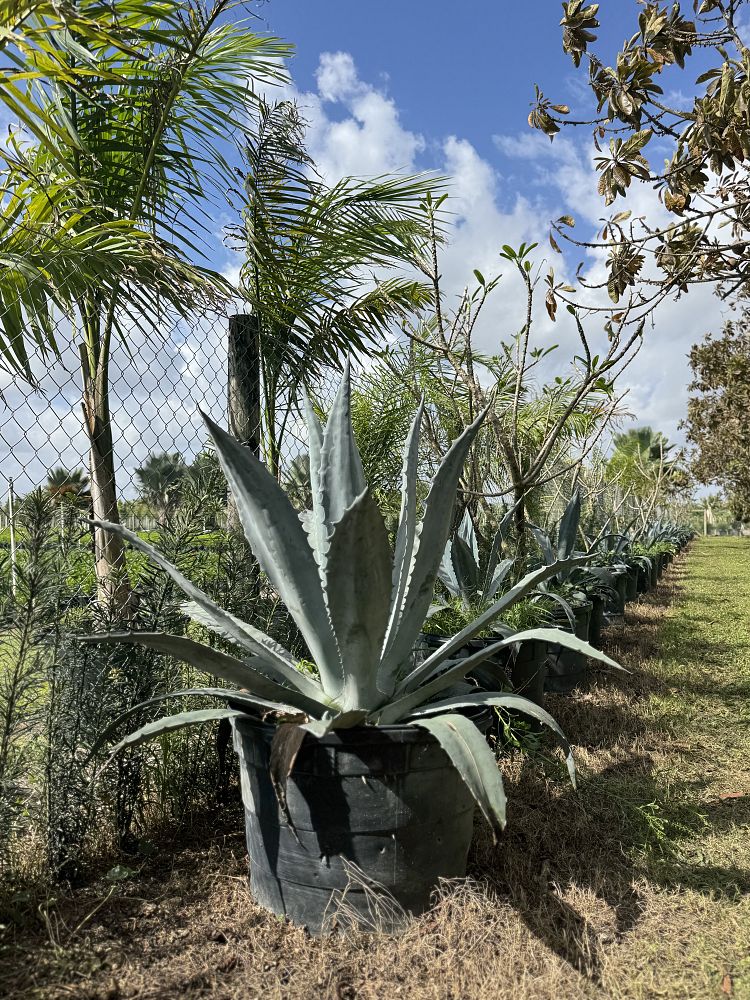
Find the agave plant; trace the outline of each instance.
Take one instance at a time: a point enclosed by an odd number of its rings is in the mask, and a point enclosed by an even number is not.
[[[546,563],[550,565],[555,562],[564,560],[575,554],[580,521],[581,505],[580,491],[576,490],[568,503],[558,526],[556,545],[542,529],[535,525],[529,523],[529,528],[543,554]],[[569,571],[561,570],[559,575],[562,580],[569,575]]]
[[[468,511],[464,515],[457,533],[446,544],[439,568],[439,578],[451,595],[461,601],[466,608],[487,605],[500,589],[514,564],[514,560],[509,558],[502,559],[502,547],[513,513],[512,509],[505,513],[493,538],[485,565],[481,568],[478,542],[474,526]]]
[[[681,549],[691,536],[690,530],[673,522],[657,520],[648,524],[637,536],[637,541],[646,549],[660,549],[675,552]]]
[[[470,513],[466,511],[457,531],[446,543],[438,570],[438,576],[450,599],[451,604],[442,597],[436,598],[429,611],[430,618],[436,621],[446,617],[447,611],[452,623],[467,624],[493,604],[496,597],[508,578],[515,564],[515,558],[503,558],[503,545],[513,513],[513,508],[504,514],[493,537],[486,559],[480,557],[479,544]],[[508,636],[511,632],[496,618],[489,626],[489,631]]]
[[[538,586],[537,598],[550,600],[558,604],[569,621],[571,628],[575,628],[575,617],[572,605],[587,601],[592,594],[606,596],[612,593],[611,574],[589,564],[562,569]],[[576,547],[579,534],[581,507],[580,491],[576,490],[568,503],[557,528],[555,541],[538,526],[529,523],[529,529],[537,543],[545,563],[550,566],[581,554]],[[597,557],[599,538],[593,542],[588,553],[591,560]]]
[[[203,695],[229,700],[230,707],[188,711],[150,723],[120,741],[114,751],[192,724],[270,712],[290,724],[278,727],[275,758],[284,759],[287,775],[305,732],[317,738],[331,730],[363,725],[411,725],[425,728],[438,740],[465,782],[494,831],[505,825],[505,801],[500,772],[480,729],[461,711],[487,705],[522,711],[547,725],[565,751],[572,779],[576,773],[563,732],[548,713],[520,696],[501,692],[479,692],[465,684],[456,693],[448,693],[485,659],[510,644],[533,639],[564,642],[616,667],[607,656],[556,629],[529,629],[459,661],[451,657],[493,620],[549,577],[586,560],[580,556],[534,570],[495,600],[476,619],[415,667],[411,653],[429,608],[450,525],[459,474],[485,414],[481,414],[450,447],[431,484],[420,519],[417,498],[417,469],[423,408],[419,407],[405,442],[402,475],[402,500],[394,552],[390,545],[384,520],[366,485],[351,426],[349,373],[347,368],[324,430],[311,406],[307,404],[312,509],[299,516],[274,478],[251,453],[204,415],[247,538],[258,562],[299,627],[318,675],[299,670],[291,653],[251,624],[224,611],[141,538],[118,525],[103,523],[101,527],[119,534],[166,571],[189,598],[183,609],[190,618],[235,644],[236,656],[180,636],[134,632],[96,635],[89,639],[135,642],[175,656],[234,685],[240,690],[201,688],[162,696]]]

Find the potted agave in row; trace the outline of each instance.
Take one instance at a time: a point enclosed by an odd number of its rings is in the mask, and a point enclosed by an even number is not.
[[[278,483],[250,451],[205,417],[248,541],[260,565],[301,630],[316,672],[302,672],[289,651],[248,623],[220,608],[143,539],[116,524],[101,523],[142,551],[170,575],[186,594],[185,614],[232,644],[230,654],[181,636],[137,632],[91,635],[91,641],[121,640],[164,651],[232,685],[182,692],[225,701],[226,707],[188,711],[151,722],[120,741],[115,751],[186,726],[223,719],[230,720],[240,764],[252,893],[259,904],[319,933],[339,898],[346,895],[348,915],[367,921],[374,894],[382,893],[399,906],[393,912],[418,914],[426,909],[439,878],[464,876],[476,806],[495,834],[505,825],[505,797],[500,771],[483,734],[491,708],[523,712],[547,726],[566,754],[571,780],[575,773],[569,746],[555,720],[537,704],[513,692],[480,690],[467,678],[487,660],[520,643],[556,642],[616,667],[611,659],[570,634],[547,628],[531,628],[503,636],[459,659],[456,654],[544,581],[587,561],[588,556],[573,556],[533,570],[504,592],[498,587],[479,616],[416,663],[412,652],[428,613],[451,522],[459,476],[483,414],[452,444],[437,472],[418,516],[417,471],[422,408],[418,409],[405,444],[400,518],[393,551],[384,520],[367,486],[351,426],[347,370],[324,428],[307,404],[312,509],[299,516]]]

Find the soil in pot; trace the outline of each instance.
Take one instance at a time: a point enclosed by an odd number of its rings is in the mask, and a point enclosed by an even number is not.
[[[587,660],[584,654],[555,644],[548,644],[546,690],[558,693],[568,693],[582,683],[586,676]],[[576,605],[573,609],[575,618],[575,635],[584,641],[588,641],[592,606],[590,602]]]
[[[269,776],[270,748],[275,727],[248,717],[234,721],[235,748],[239,756],[252,894],[259,904],[318,935],[334,921],[390,931],[402,925],[408,914],[419,915],[429,907],[431,895],[439,880],[464,876],[473,827],[474,799],[432,734],[411,726],[361,727],[331,733],[319,740],[306,736],[287,783],[288,818],[281,811]]]

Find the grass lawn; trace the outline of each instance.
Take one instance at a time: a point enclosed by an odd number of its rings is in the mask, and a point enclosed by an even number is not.
[[[608,632],[608,649],[633,671],[630,677],[598,675],[587,691],[549,699],[549,706],[574,744],[581,777],[577,793],[566,784],[561,760],[506,759],[509,829],[496,846],[478,825],[468,883],[445,887],[435,908],[397,937],[357,934],[313,940],[253,906],[245,880],[243,836],[236,815],[193,832],[184,843],[163,845],[136,876],[121,882],[100,881],[41,903],[42,918],[7,934],[0,956],[0,993],[18,998],[244,998],[510,998],[706,998],[750,995],[750,539],[702,538],[669,571],[657,592],[630,607],[625,624]]]

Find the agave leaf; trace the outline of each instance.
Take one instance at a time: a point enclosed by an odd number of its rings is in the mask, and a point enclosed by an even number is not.
[[[471,793],[491,828],[494,838],[505,827],[506,800],[501,775],[494,755],[488,746],[484,736],[468,718],[454,713],[428,718],[415,719],[409,723],[424,729],[433,735],[446,753]]]
[[[559,562],[536,569],[525,576],[513,587],[468,625],[433,653],[418,667],[407,676],[399,687],[398,693],[403,694],[413,691],[427,678],[432,675],[437,667],[482,631],[507,608],[526,597],[537,585],[560,571],[589,561],[591,556],[587,555]]]
[[[321,497],[325,505],[325,521],[329,531],[335,523],[339,522],[346,512],[367,488],[361,461],[352,430],[350,406],[350,366],[347,360],[344,373],[326,422],[320,453],[320,467]]]
[[[383,699],[377,685],[377,672],[388,620],[391,592],[392,558],[386,526],[377,505],[366,489],[333,527],[327,560],[326,585],[326,599],[331,622],[342,660],[346,667],[346,682],[340,699],[343,710],[372,709]]]
[[[269,766],[270,777],[280,809],[295,837],[299,841],[288,808],[286,792],[287,782],[306,734],[302,728],[294,723],[283,723],[277,727],[271,742]]]
[[[451,547],[451,559],[456,577],[459,584],[461,595],[466,603],[470,602],[471,598],[475,595],[478,588],[479,566],[473,555],[470,545],[460,536],[452,538]]]
[[[506,536],[514,515],[521,501],[520,498],[506,511],[500,523],[496,534],[499,538],[501,542],[505,541]]]
[[[382,725],[392,725],[409,716],[417,707],[445,691],[453,685],[462,681],[475,668],[501,650],[515,643],[515,635],[502,639],[466,657],[447,661],[441,660],[441,672],[435,676],[436,671],[426,677],[424,683],[416,689],[402,695],[372,714],[369,721]],[[441,652],[442,647],[436,652]]]
[[[570,746],[561,728],[551,715],[542,708],[521,695],[506,693],[481,693],[460,695],[424,705],[410,713],[408,721],[412,722],[418,718],[448,711],[453,712],[458,709],[479,706],[497,707],[520,712],[536,719],[548,727],[565,754],[567,768],[572,784],[576,787],[576,769]]]
[[[623,667],[607,655],[571,633],[557,628],[546,628],[542,627],[516,632],[512,637],[514,642],[533,641],[541,641],[553,644],[557,644],[581,653],[590,658],[603,663],[613,669],[623,673],[630,673],[630,671]]]
[[[182,698],[192,696],[210,697],[226,699],[241,704],[251,710],[259,708],[268,711],[281,712],[294,714],[296,710],[294,706],[284,705],[229,688],[193,688],[191,689],[182,689],[162,694],[146,700],[120,714],[105,730],[97,739],[90,752],[91,756],[114,735],[124,721],[150,705],[175,698]]]
[[[557,604],[561,607],[567,618],[572,630],[575,630],[575,616],[572,608],[569,602],[564,599],[561,595],[548,590],[542,589],[533,601],[538,601],[542,598],[550,600]]]
[[[520,501],[518,501],[506,511],[501,520],[492,542],[485,571],[483,588],[480,603],[481,607],[496,593],[496,589],[491,591],[497,565],[502,552],[502,547],[514,515]]]
[[[382,725],[395,723],[409,714],[413,709],[439,694],[452,685],[462,680],[475,668],[504,648],[525,641],[541,641],[560,645],[582,653],[624,673],[630,672],[586,642],[560,629],[536,628],[515,633],[463,659],[442,664],[446,669],[436,675],[436,668],[424,678],[424,682],[416,689],[391,702],[378,713],[373,713],[372,719]],[[446,646],[452,645],[452,639],[432,655],[437,657]]]
[[[328,530],[326,525],[325,510],[322,495],[321,475],[320,471],[323,434],[320,422],[306,392],[304,400],[308,438],[308,445],[312,502],[312,509],[305,525],[313,552],[321,573],[325,572],[328,547]]]
[[[309,733],[317,738],[321,738],[332,730],[352,728],[367,719],[367,712],[363,710],[351,710],[330,715],[326,718],[299,724],[299,728]]]
[[[200,670],[214,675],[248,690],[259,697],[284,706],[290,705],[299,710],[317,716],[330,710],[330,704],[281,685],[264,674],[265,661],[260,657],[244,661],[185,637],[161,633],[135,632],[97,634],[81,638],[86,642],[126,642],[141,645],[175,657],[188,663]],[[300,677],[315,684],[314,680],[299,672]],[[322,698],[322,690],[318,687],[317,694]]]
[[[565,559],[572,555],[575,549],[581,510],[581,501],[580,492],[577,488],[566,508],[559,527],[557,544],[558,552],[558,558]]]
[[[393,631],[398,625],[403,601],[410,575],[417,523],[417,496],[419,447],[421,423],[424,409],[424,400],[422,399],[409,431],[404,448],[401,476],[401,507],[395,545],[392,584],[392,594],[389,620],[385,642],[385,649],[389,648]]]
[[[474,562],[478,567],[479,561],[479,555],[478,544],[475,530],[468,508],[465,512],[458,530],[458,535],[466,544],[469,548],[473,557]]]
[[[457,597],[461,597],[461,589],[456,574],[452,557],[452,540],[449,540],[446,544],[438,570],[438,577],[452,596]]]
[[[626,544],[629,542],[627,536],[618,532],[617,532],[600,535],[594,544],[598,547],[605,543],[604,551],[609,552],[618,552],[616,545],[611,543],[616,543],[621,540]]]
[[[483,603],[494,597],[497,592],[504,582],[508,574],[515,563],[515,559],[506,559],[499,564],[486,590],[486,594],[484,598]]]
[[[435,581],[449,531],[457,484],[469,449],[486,415],[486,408],[450,447],[433,480],[425,503],[424,516],[415,533],[415,542],[412,550],[407,582],[399,607],[395,609],[386,649],[381,664],[381,689],[388,694],[393,688],[393,684],[404,664],[409,662],[411,651],[432,599]]]
[[[266,663],[266,672],[273,675],[276,680],[298,689],[314,699],[321,695],[321,687],[311,678],[307,677],[298,670],[290,653],[269,637],[226,612],[201,591],[156,549],[138,536],[121,525],[103,521],[93,520],[88,522],[118,535],[128,541],[132,546],[145,554],[171,577],[200,611],[201,617],[191,612],[191,617],[241,646],[260,656]]]
[[[328,696],[336,697],[343,686],[344,676],[339,654],[325,604],[318,566],[301,522],[286,495],[274,478],[248,448],[243,447],[203,413],[204,419],[214,442],[219,460],[235,499],[238,514],[248,541],[260,565],[297,624],[318,668],[323,688]]]
[[[318,681],[299,670],[293,657],[283,646],[248,623],[227,612],[222,611],[222,619],[217,621],[213,615],[194,602],[184,602],[181,606],[181,610],[196,623],[225,638],[243,645],[256,654],[258,660],[271,665],[264,668],[265,672],[271,674],[285,686],[292,685],[313,700],[320,701],[329,706],[335,704],[334,700],[327,696]],[[228,630],[225,626],[225,619],[229,619],[234,629]]]
[[[555,562],[555,557],[551,542],[549,538],[538,526],[528,523],[529,529],[541,551],[546,564],[550,565]]]
[[[224,719],[233,719],[246,715],[242,712],[228,709],[203,709],[176,714],[172,716],[165,717],[142,727],[119,742],[113,749],[110,759],[124,748],[136,746],[170,732],[191,726]]]

